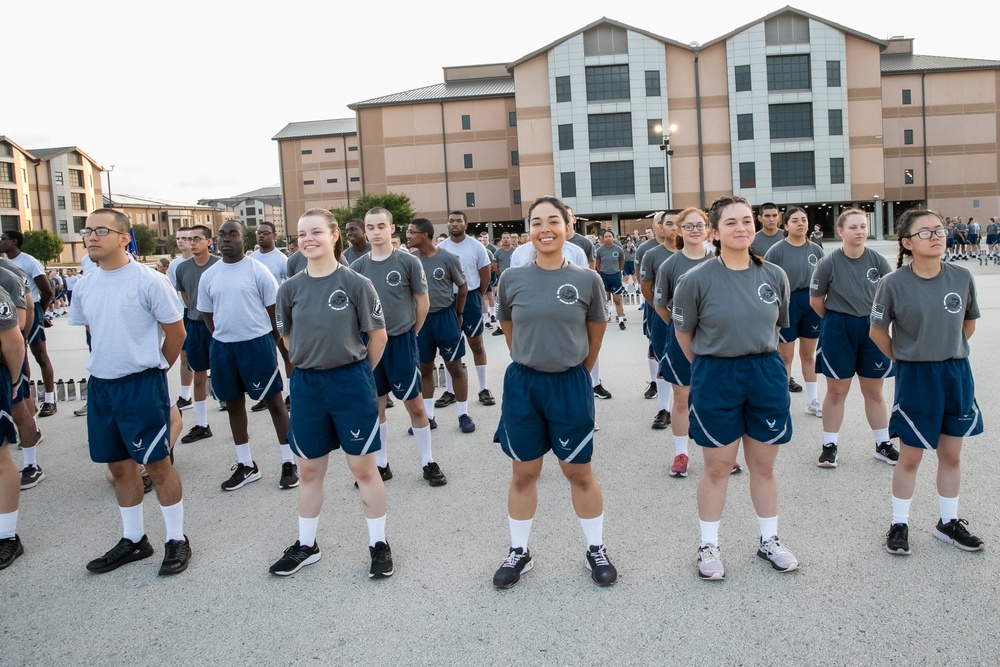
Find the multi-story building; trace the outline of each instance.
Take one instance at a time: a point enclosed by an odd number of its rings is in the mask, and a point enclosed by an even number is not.
[[[172,251],[169,240],[176,232],[178,228],[204,224],[215,232],[225,219],[225,214],[215,207],[177,202],[141,196],[115,193],[112,197],[103,197],[103,207],[119,209],[127,216],[133,225],[145,225],[155,231],[157,236],[157,247],[156,254],[166,254]]]
[[[35,172],[36,181],[34,185],[37,228],[43,228],[58,235],[64,242],[64,249],[60,261],[69,262],[79,262],[85,252],[79,232],[86,224],[87,215],[101,206],[102,199],[101,166],[76,146],[52,148],[31,149],[30,153],[40,162]]]
[[[276,234],[280,239],[286,234],[285,225],[284,206],[282,201],[281,186],[273,185],[228,197],[211,199],[200,199],[198,204],[216,209],[216,227],[224,221],[230,219],[237,219],[247,227],[254,228],[262,222],[269,222],[275,226]]]
[[[0,225],[3,231],[32,229],[33,225],[32,190],[34,171],[39,162],[30,152],[22,148],[8,137],[0,135]]]

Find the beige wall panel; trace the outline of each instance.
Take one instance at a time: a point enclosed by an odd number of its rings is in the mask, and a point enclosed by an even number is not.
[[[518,66],[514,71],[517,109],[525,107],[543,107],[548,108],[550,104],[550,97],[548,71],[548,53],[544,53]],[[521,115],[519,110],[519,120]]]

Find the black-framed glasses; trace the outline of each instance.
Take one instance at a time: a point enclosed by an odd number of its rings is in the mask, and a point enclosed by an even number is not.
[[[945,228],[938,228],[936,229],[924,229],[909,235],[907,238],[911,238],[915,236],[921,239],[926,240],[935,236],[943,238],[948,236],[948,230]]]
[[[79,233],[84,239],[89,238],[93,233],[100,237],[105,237],[112,232],[119,234],[123,234],[126,232],[123,232],[105,227],[98,227],[94,228],[82,228]]]
[[[196,235],[192,236],[187,237],[187,241],[190,243],[197,243],[201,241],[206,239],[207,238],[202,236]]]
[[[691,224],[693,223],[687,223],[680,226],[684,231],[704,230],[707,226],[703,223]]]

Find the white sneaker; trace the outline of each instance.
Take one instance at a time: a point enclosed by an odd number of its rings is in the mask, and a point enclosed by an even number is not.
[[[806,414],[813,415],[817,417],[822,417],[822,408],[820,402],[817,400],[812,400],[808,405],[805,410]]]
[[[724,567],[721,558],[721,552],[719,547],[711,544],[707,544],[700,547],[698,553],[698,574],[701,579],[715,581],[724,579],[725,575]]]
[[[759,547],[757,554],[762,559],[768,560],[774,569],[781,572],[788,572],[798,569],[799,563],[796,557],[786,548],[781,545],[777,536],[772,536],[769,540],[763,541]]]

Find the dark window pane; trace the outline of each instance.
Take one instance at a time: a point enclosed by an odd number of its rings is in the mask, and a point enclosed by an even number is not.
[[[590,149],[621,147],[629,147],[633,146],[631,131],[631,113],[617,113],[615,114],[597,114],[588,116],[589,142]]]
[[[830,162],[831,184],[841,184],[845,183],[845,175],[844,158],[831,158]]]
[[[512,151],[511,154],[511,165],[514,166],[518,166],[519,164],[519,152],[517,151]]]
[[[769,115],[770,139],[808,138],[813,136],[812,119],[812,105],[808,103],[798,103],[796,104],[778,104],[769,106]]]
[[[662,123],[662,119],[647,119],[648,145],[658,145],[662,144],[662,130],[663,132]]]
[[[829,136],[843,136],[843,126],[842,109],[828,109],[829,129]]]
[[[904,184],[909,185],[913,185],[915,182],[914,173],[914,169],[910,168],[911,169],[904,169]]]
[[[310,149],[304,149],[306,150],[302,150],[301,153],[303,155],[308,155],[312,154],[313,151]]]
[[[753,114],[737,114],[737,120],[738,140],[750,140],[754,139]]]
[[[574,143],[573,128],[572,124],[564,124],[558,126],[559,142],[559,150],[572,150],[574,147]]]
[[[517,124],[516,113],[515,111],[511,111],[508,115],[509,126],[516,127]]]
[[[902,89],[902,105],[910,105],[912,102],[912,94],[910,89]]]
[[[561,172],[561,196],[564,198],[576,197],[576,183],[575,172]]]
[[[650,183],[650,193],[665,193],[665,167],[650,167],[649,171]]]
[[[660,74],[659,70],[653,71],[646,70],[645,75],[646,97],[657,97],[661,96],[660,78]]]
[[[745,162],[739,164],[740,184],[740,189],[747,189],[756,188],[755,162]]]
[[[628,65],[612,65],[608,66],[586,67],[586,88],[588,101],[617,100],[630,100],[629,73]]]
[[[461,118],[462,130],[471,130],[471,115],[462,115]]]
[[[751,91],[751,69],[749,65],[740,65],[735,67],[734,75],[736,92]]]
[[[475,193],[469,191],[466,195],[466,207],[475,207],[476,204],[475,199]]]
[[[556,90],[556,102],[567,102],[572,101],[570,78],[569,76],[563,76],[555,78]]]
[[[799,90],[811,88],[810,68],[810,57],[806,54],[797,54],[795,55],[771,56],[767,57],[767,78],[769,91],[786,90]]]
[[[635,195],[635,183],[633,165],[633,161],[616,161],[616,162],[591,163],[591,184],[593,196],[628,195]]]
[[[521,205],[521,193],[520,189],[515,189],[512,194],[513,196],[513,204],[517,205]]]
[[[790,152],[788,153],[771,153],[772,187],[815,186],[814,152]]]
[[[904,144],[908,145],[912,145],[914,142],[914,135],[912,129],[905,129],[904,132]]]
[[[840,60],[834,61],[827,61],[827,87],[841,87],[841,73]]]
[[[463,159],[464,157],[464,168],[469,169],[473,168],[473,158],[472,154],[464,154]]]

